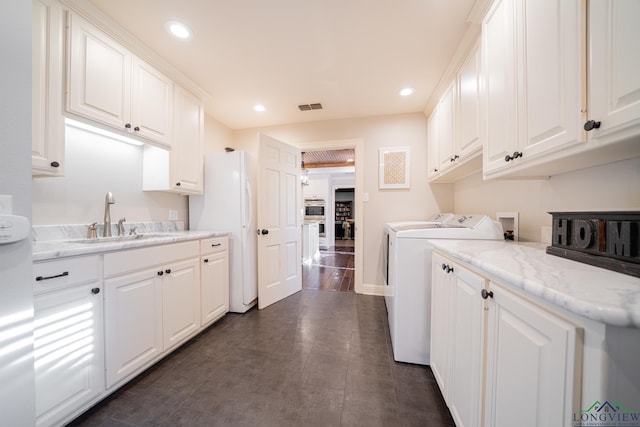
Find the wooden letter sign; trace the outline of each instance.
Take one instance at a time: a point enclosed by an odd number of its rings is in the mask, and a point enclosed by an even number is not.
[[[547,247],[546,252],[551,254],[626,274],[640,277],[640,212],[552,212],[553,223],[552,230],[552,246]]]

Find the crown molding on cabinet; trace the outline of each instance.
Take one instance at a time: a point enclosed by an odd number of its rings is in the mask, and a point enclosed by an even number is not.
[[[152,50],[119,24],[88,1],[78,0],[59,0],[61,4],[68,8],[71,12],[77,13],[131,51],[137,56],[148,62],[175,82],[205,102],[213,96],[209,93],[159,55]]]

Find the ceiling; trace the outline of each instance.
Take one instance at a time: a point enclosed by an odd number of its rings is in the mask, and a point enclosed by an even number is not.
[[[205,104],[206,112],[233,130],[283,124],[423,111],[469,25],[467,18],[476,0],[185,0],[89,0],[92,4],[114,20],[177,69],[189,77],[210,95]],[[191,41],[175,40],[164,28],[168,20],[181,20],[194,31]],[[297,105],[321,103],[324,108],[301,111]],[[413,96],[401,97],[398,91],[407,86],[415,88]],[[257,102],[263,104],[267,111],[257,112],[252,109]]]
[[[355,164],[355,153],[354,149],[340,149],[338,150],[327,150],[307,151],[302,153],[302,158],[305,168],[347,167],[353,167]]]

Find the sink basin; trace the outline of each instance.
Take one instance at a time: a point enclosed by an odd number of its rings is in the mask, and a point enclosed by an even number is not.
[[[172,235],[171,233],[142,233],[144,234],[130,235],[121,236],[105,237],[92,238],[82,239],[75,239],[68,241],[71,243],[81,243],[85,244],[104,243],[119,242],[137,240],[142,240],[146,239],[155,238],[168,237]]]

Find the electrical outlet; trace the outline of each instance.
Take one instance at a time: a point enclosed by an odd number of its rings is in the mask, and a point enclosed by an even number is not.
[[[12,213],[12,196],[10,195],[0,195],[0,214],[9,215],[13,214]]]
[[[178,220],[178,210],[169,210],[168,220]]]

